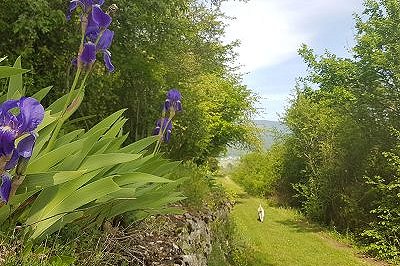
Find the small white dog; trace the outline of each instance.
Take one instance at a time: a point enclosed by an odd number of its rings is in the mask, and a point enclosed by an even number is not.
[[[263,207],[262,208],[261,204],[259,204],[258,211],[258,218],[260,222],[263,222],[264,221],[264,217],[265,215]]]

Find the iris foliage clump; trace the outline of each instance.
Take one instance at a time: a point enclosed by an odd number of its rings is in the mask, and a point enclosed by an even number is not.
[[[22,74],[27,71],[21,67],[21,61],[19,57],[13,67],[0,66],[0,78],[9,78],[7,93],[0,96],[0,170],[2,178],[1,192],[0,223],[4,229],[19,229],[30,239],[40,239],[70,223],[79,221],[80,225],[99,226],[106,220],[128,212],[135,212],[139,215],[158,213],[169,203],[184,199],[175,189],[181,180],[171,181],[168,176],[178,164],[162,158],[155,148],[153,153],[146,150],[155,144],[167,139],[162,133],[142,139],[126,146],[123,145],[128,136],[122,129],[127,120],[123,115],[124,109],[113,113],[88,130],[78,129],[60,135],[64,124],[76,111],[84,100],[86,82],[89,75],[94,71],[98,54],[102,55],[105,66],[111,73],[115,69],[108,50],[115,34],[108,28],[113,20],[111,16],[117,7],[113,5],[103,12],[103,1],[71,1],[68,18],[80,20],[81,42],[77,49],[76,57],[71,63],[74,67],[75,78],[67,94],[54,101],[45,108],[40,103],[52,87],[45,88],[26,98]],[[71,16],[71,12],[78,12],[79,16]],[[176,101],[168,109],[175,108]],[[167,123],[171,123],[171,116]]]

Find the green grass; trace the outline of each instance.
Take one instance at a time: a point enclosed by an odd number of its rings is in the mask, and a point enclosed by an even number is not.
[[[310,225],[300,214],[293,210],[269,206],[268,201],[243,194],[239,187],[232,181],[228,178],[224,178],[219,181],[231,192],[242,195],[233,210],[231,216],[235,222],[237,231],[240,235],[238,236],[248,244],[254,252],[252,255],[254,261],[250,266],[268,265],[281,266],[313,266],[317,265],[330,266],[342,266],[377,265],[372,262],[364,260],[357,256],[356,251],[348,246],[337,241],[332,238],[322,229],[316,226]],[[265,218],[264,223],[260,223],[257,219],[257,209],[260,202],[265,210]]]
[[[238,185],[232,180],[228,177],[222,177],[217,179],[217,182],[221,184],[225,189],[228,194],[229,195],[234,198],[236,199],[246,194],[246,193],[243,189],[243,188]]]

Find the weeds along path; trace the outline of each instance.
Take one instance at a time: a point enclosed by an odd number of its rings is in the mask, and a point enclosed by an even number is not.
[[[308,224],[303,217],[294,210],[276,207],[270,205],[267,200],[248,196],[240,187],[227,177],[220,180],[220,181],[230,193],[238,194],[237,202],[231,214],[237,226],[237,230],[240,238],[250,247],[249,252],[252,253],[254,264],[248,266],[316,266],[342,266],[375,265],[386,265],[383,263],[374,261],[370,259],[362,258],[358,255],[354,249],[332,238],[329,234],[319,227]],[[265,210],[265,219],[263,224],[257,220],[257,208],[261,202]]]

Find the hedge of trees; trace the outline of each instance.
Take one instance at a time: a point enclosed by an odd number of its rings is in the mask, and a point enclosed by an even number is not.
[[[221,40],[225,30],[224,16],[220,9],[220,1],[168,0],[114,0],[106,5],[116,4],[118,8],[113,14],[113,23],[110,29],[115,32],[111,53],[116,71],[110,75],[102,75],[107,71],[100,66],[95,70],[86,87],[86,98],[78,112],[75,122],[69,123],[67,130],[83,125],[88,129],[110,113],[125,107],[129,120],[126,126],[126,131],[130,131],[128,142],[150,135],[162,108],[161,103],[169,89],[176,88],[181,91],[184,104],[184,111],[173,128],[173,137],[170,144],[163,149],[174,159],[195,159],[200,164],[224,151],[227,143],[241,142],[253,145],[252,125],[248,115],[254,112],[253,104],[256,99],[252,92],[241,84],[241,77],[236,68],[234,48],[237,43],[225,44]],[[76,14],[71,20],[78,25],[74,27],[67,23],[65,15],[70,1],[64,0],[35,0],[21,1],[3,0],[0,9],[0,55],[8,57],[8,64],[12,64],[18,56],[22,54],[22,66],[31,70],[26,76],[28,81],[26,85],[28,96],[49,85],[55,86],[45,100],[49,104],[65,93],[72,78],[73,72],[71,61],[75,56],[75,48],[79,43],[79,18]]]

